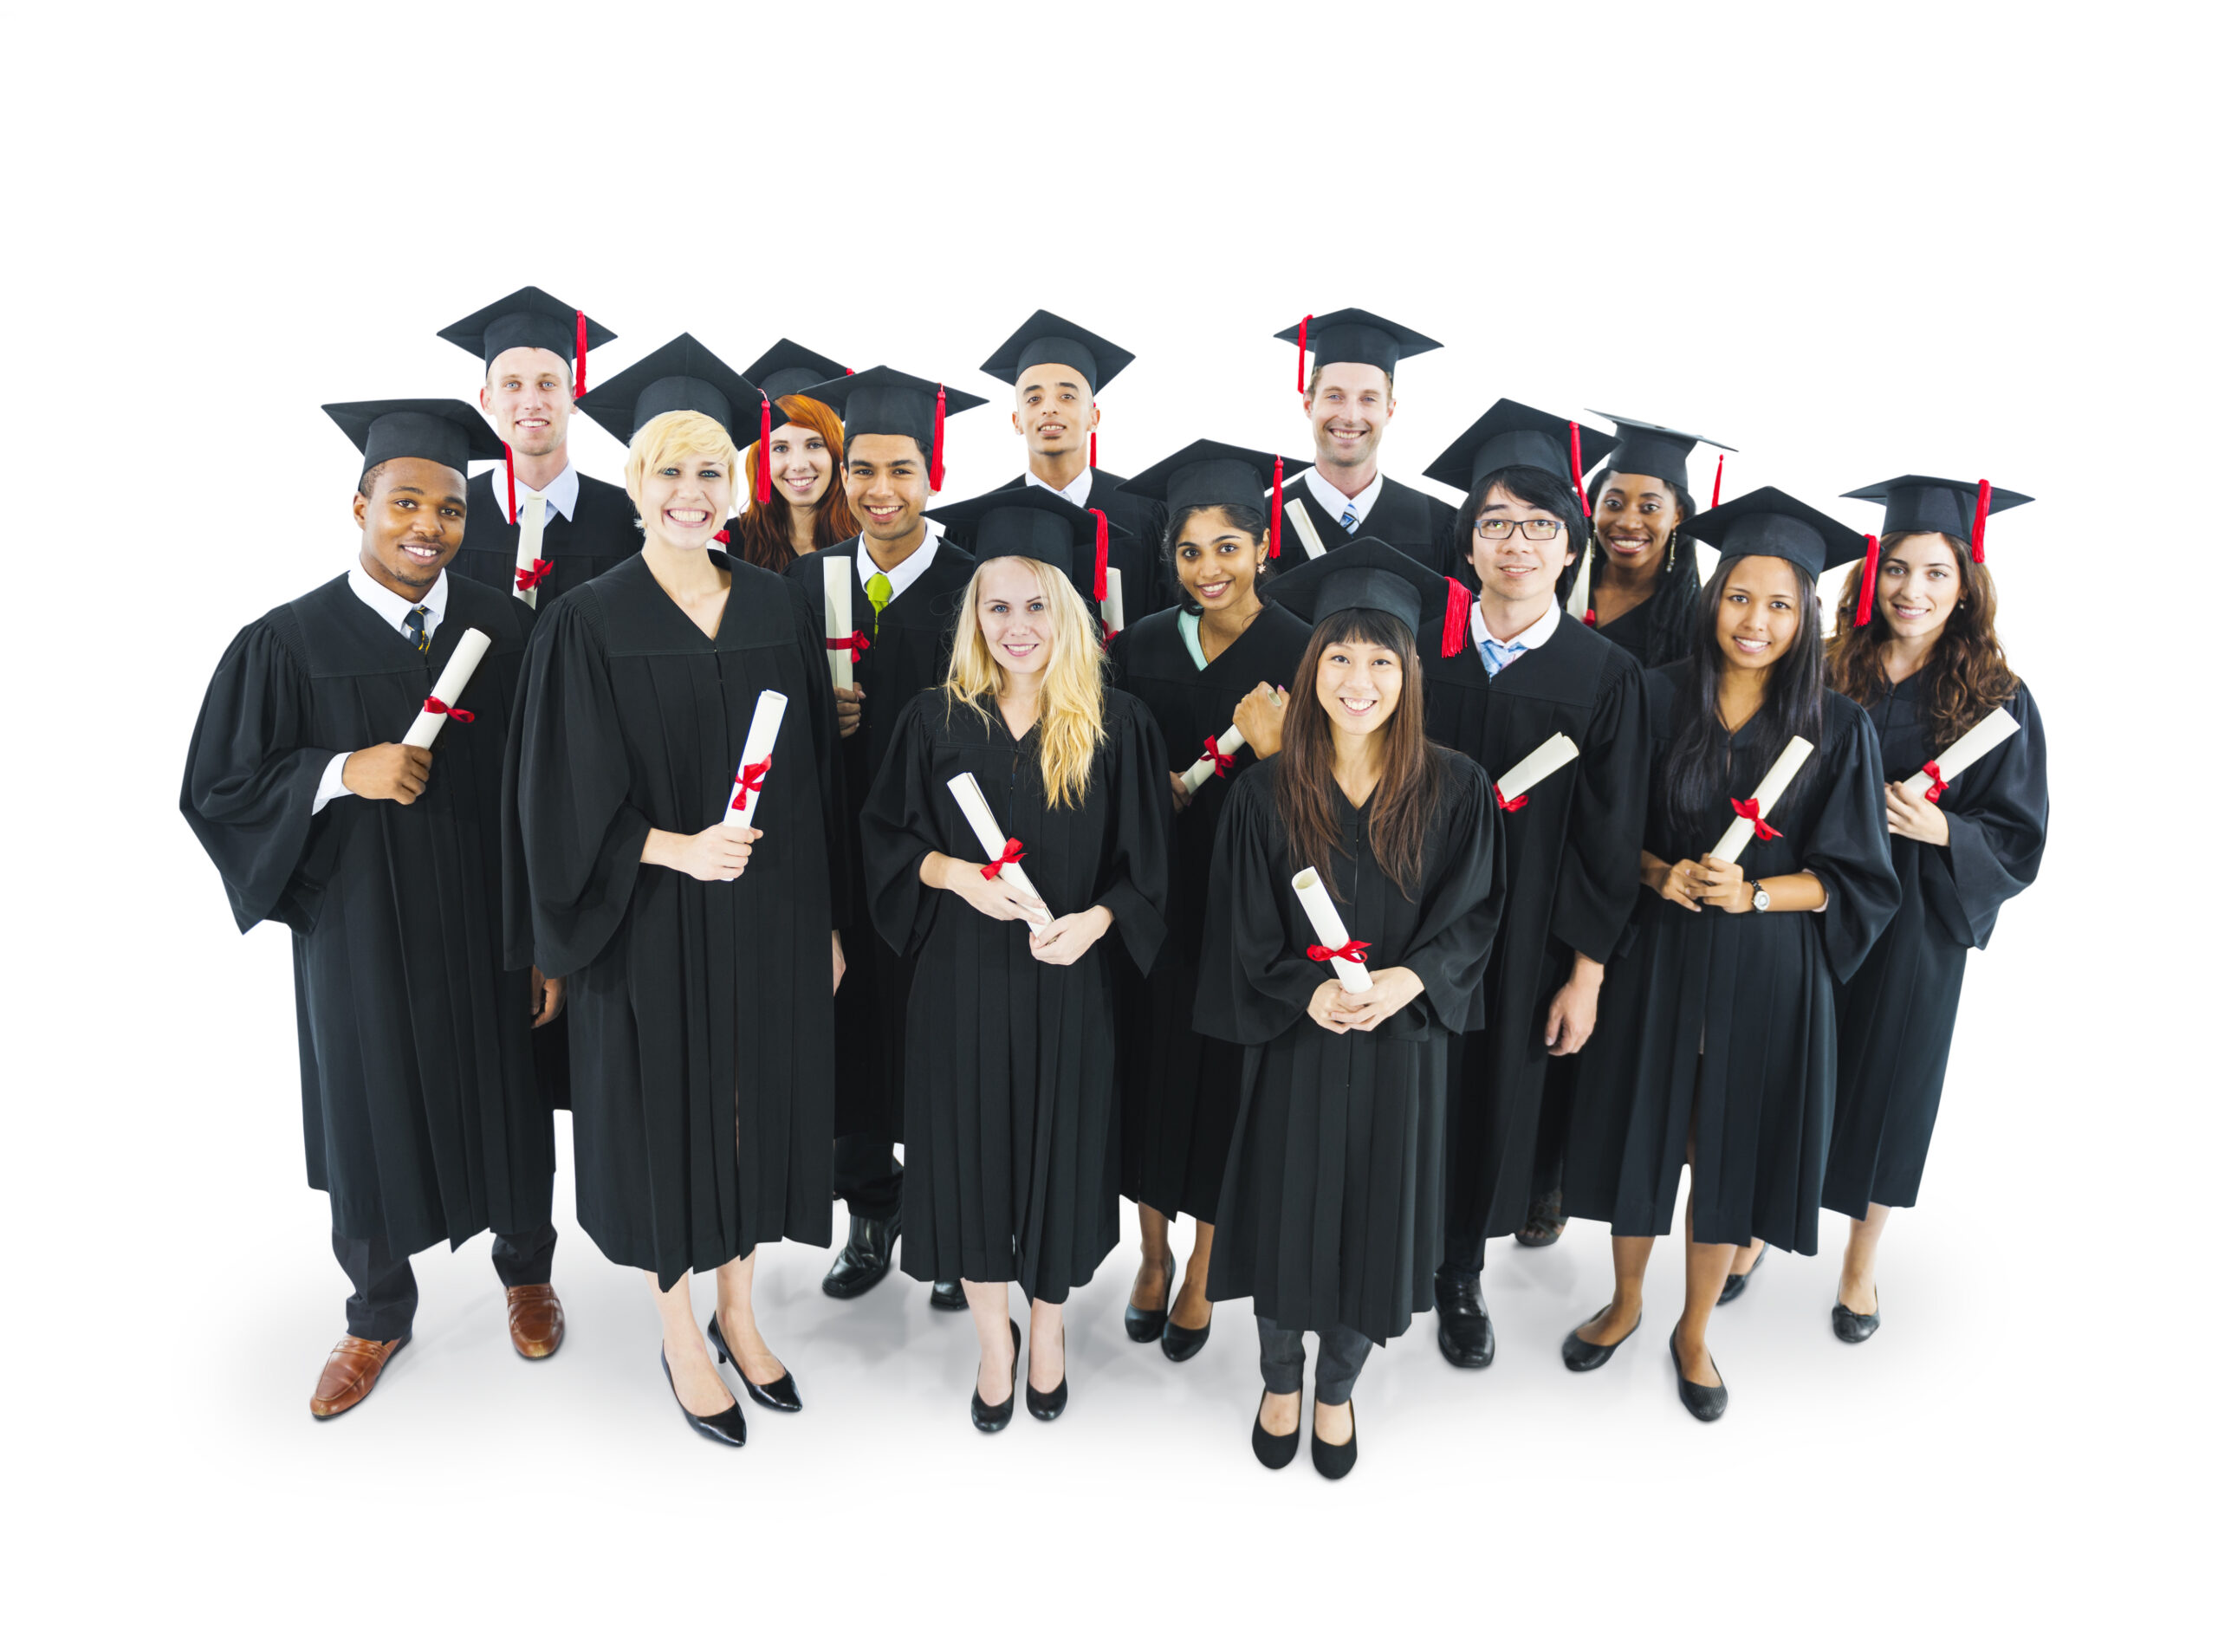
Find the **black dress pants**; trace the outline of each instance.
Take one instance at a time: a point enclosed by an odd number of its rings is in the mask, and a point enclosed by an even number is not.
[[[903,1169],[895,1157],[892,1138],[857,1134],[838,1137],[834,1142],[833,1184],[835,1197],[846,1202],[851,1218],[887,1220],[900,1209]]]
[[[393,1254],[381,1241],[351,1240],[334,1232],[333,1252],[354,1287],[346,1304],[348,1334],[368,1340],[392,1341],[409,1332],[419,1296],[409,1257]],[[495,1236],[491,1257],[503,1287],[549,1283],[557,1232],[550,1222],[531,1234]]]

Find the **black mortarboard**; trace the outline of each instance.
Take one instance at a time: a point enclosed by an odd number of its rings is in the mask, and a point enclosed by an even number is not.
[[[1083,376],[1091,393],[1096,393],[1134,360],[1132,354],[1095,334],[1041,308],[998,347],[980,370],[1014,385],[1027,369],[1044,362],[1070,366]]]
[[[1749,555],[1775,556],[1795,563],[1814,580],[1829,568],[1861,560],[1865,553],[1865,536],[1777,489],[1765,486],[1683,522],[1679,530],[1718,549],[1722,563]]]
[[[1446,579],[1378,538],[1361,537],[1323,557],[1311,559],[1278,576],[1269,586],[1272,599],[1300,619],[1316,624],[1332,614],[1357,607],[1380,611],[1398,618],[1418,637],[1426,619],[1447,612],[1458,628],[1468,629],[1469,593],[1460,583]]]
[[[1192,508],[1238,504],[1248,506],[1264,515],[1268,525],[1269,555],[1279,554],[1279,522],[1285,477],[1308,467],[1311,462],[1207,440],[1198,440],[1154,464],[1121,485],[1118,491],[1136,497],[1164,501],[1173,521]]]
[[[1994,487],[1986,481],[1962,482],[1916,475],[1901,476],[1845,494],[1843,497],[1884,503],[1882,535],[1935,531],[1969,543],[1975,560],[1984,561],[1984,528],[1988,515],[2032,502],[2030,496]]]
[[[1005,555],[1030,558],[1062,569],[1078,591],[1098,604],[1106,599],[1109,541],[1131,536],[1099,510],[1078,507],[1052,489],[1024,483],[948,506],[932,508],[928,514],[978,563]]]
[[[471,459],[498,459],[503,456],[503,445],[477,409],[458,399],[446,398],[382,400],[323,405],[324,410],[363,453],[363,471],[396,457],[418,457],[442,464],[464,475]]]
[[[767,403],[761,389],[728,366],[689,334],[682,334],[586,395],[578,406],[627,445],[637,431],[657,417],[675,411],[697,411],[717,420],[743,449],[758,439],[758,426]]]
[[[1582,499],[1585,471],[1618,446],[1618,438],[1507,398],[1501,398],[1472,424],[1423,472],[1426,476],[1473,492],[1481,480],[1502,468],[1519,464],[1540,469],[1566,481]]]
[[[588,348],[599,349],[618,336],[580,311],[535,287],[526,287],[440,331],[439,336],[481,357],[489,368],[497,356],[511,347],[534,347],[549,350],[576,366],[574,394],[585,393],[585,361]]]
[[[782,337],[773,347],[744,370],[744,375],[774,401],[789,395],[805,393],[811,385],[847,374],[852,371],[843,364]]]
[[[842,415],[845,447],[851,452],[856,438],[867,435],[905,435],[913,439],[927,459],[929,484],[935,491],[944,484],[944,424],[946,417],[983,405],[981,398],[880,365],[845,377],[831,379],[799,392],[826,404]]]
[[[1305,351],[1313,354],[1313,365],[1320,368],[1339,362],[1359,362],[1378,366],[1391,376],[1402,358],[1441,347],[1439,341],[1367,311],[1350,308],[1320,316],[1305,316],[1300,323],[1274,334],[1277,339],[1297,343],[1297,385],[1307,391],[1309,364],[1304,359]]]
[[[1722,452],[1738,450],[1710,438],[1622,416],[1588,410],[1612,420],[1616,427],[1617,445],[1610,451],[1607,470],[1621,474],[1654,476],[1689,492],[1689,459],[1695,445],[1704,443],[1721,450],[1719,474],[1713,489],[1713,509],[1718,504],[1718,488],[1722,483]],[[1591,457],[1600,458],[1601,451],[1596,449]]]

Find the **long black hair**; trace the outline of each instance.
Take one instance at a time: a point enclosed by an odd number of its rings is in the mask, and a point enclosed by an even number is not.
[[[1203,509],[1221,509],[1231,527],[1248,535],[1260,548],[1268,544],[1268,522],[1264,511],[1245,502],[1222,502],[1189,505],[1166,520],[1159,552],[1171,587],[1181,612],[1197,615],[1203,612],[1179,580],[1176,546],[1191,516]],[[1268,601],[1263,586],[1276,573],[1275,564],[1266,559],[1256,577],[1255,588],[1259,601]]]
[[[1471,583],[1476,577],[1469,561],[1475,523],[1490,489],[1499,485],[1513,500],[1527,507],[1549,511],[1565,522],[1568,540],[1579,556],[1586,554],[1591,537],[1591,527],[1570,483],[1535,466],[1517,464],[1499,469],[1479,479],[1456,511],[1452,533],[1454,548],[1450,574]],[[1567,568],[1576,570],[1576,558]]]
[[[1651,667],[1683,658],[1696,648],[1703,635],[1696,625],[1696,610],[1702,588],[1692,539],[1684,544],[1672,542],[1666,553],[1666,565],[1646,606],[1649,611],[1646,642],[1641,663]],[[1683,524],[1698,514],[1699,508],[1688,489],[1665,478]],[[1605,470],[1586,489],[1590,507],[1598,502],[1617,473]],[[1579,564],[1573,562],[1558,584],[1559,600],[1567,600],[1577,578]],[[1597,561],[1605,553],[1594,552]]]
[[[1676,729],[1665,755],[1662,785],[1670,826],[1678,835],[1697,834],[1728,785],[1731,737],[1719,717],[1719,695],[1725,668],[1715,631],[1726,586],[1737,558],[1722,563],[1700,591],[1695,615],[1696,636],[1679,700]],[[1798,623],[1795,638],[1768,676],[1763,704],[1749,725],[1759,775],[1767,771],[1793,735],[1820,743],[1824,696],[1825,643],[1814,581],[1799,565],[1789,564],[1794,572]]]

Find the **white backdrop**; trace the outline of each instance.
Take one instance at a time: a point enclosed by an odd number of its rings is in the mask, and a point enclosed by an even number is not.
[[[9,675],[22,738],[7,764],[11,902],[6,1254],[13,1622],[34,1645],[134,1640],[147,1623],[202,1625],[237,1642],[535,1641],[1133,1641],[1362,1632],[1409,1642],[2027,1641],[2153,1628],[2176,1610],[2208,1475],[2204,1002],[2202,737],[2162,760],[2198,699],[2195,503],[2207,487],[2207,173],[2188,127],[2186,10],[1949,7],[1478,9],[1355,6],[587,7],[144,8],[15,23],[1,115],[9,149]],[[1675,1403],[1664,1338],[1679,1302],[1676,1240],[1658,1248],[1646,1327],[1601,1374],[1570,1377],[1554,1346],[1608,1292],[1605,1236],[1585,1224],[1546,1254],[1495,1247],[1495,1367],[1450,1370],[1422,1319],[1364,1378],[1361,1467],[1343,1485],[1256,1468],[1245,1441],[1259,1384],[1243,1304],[1185,1368],[1122,1338],[1129,1241],[1072,1305],[1068,1416],[982,1439],[964,1418],[976,1344],[899,1276],[850,1306],[820,1295],[820,1251],[766,1251],[760,1311],[808,1402],[728,1454],[683,1429],[656,1364],[651,1301],[570,1221],[567,1124],[558,1216],[570,1342],[544,1367],[509,1352],[484,1242],[422,1259],[418,1340],[360,1411],[319,1427],[304,1402],[342,1319],[324,1201],[303,1186],[287,938],[271,926],[242,940],[172,799],[205,674],[238,625],[345,567],[355,457],[319,402],[472,392],[478,370],[435,330],[526,282],[582,304],[619,332],[596,379],[685,328],[738,364],[781,335],[994,394],[950,426],[950,498],[1021,469],[999,387],[971,367],[1036,305],[1085,322],[1139,354],[1103,398],[1102,459],[1126,475],[1197,435],[1305,451],[1283,325],[1351,303],[1409,321],[1449,346],[1406,365],[1385,468],[1409,482],[1493,398],[1622,411],[1731,440],[1728,493],[1771,482],[1814,502],[1903,470],[1992,479],[2038,498],[1991,529],[2007,645],[2046,716],[2056,797],[2046,870],[1972,966],[1924,1202],[1889,1231],[1878,1338],[1849,1350],[1826,1327],[1842,1226],[1829,1217],[1820,1260],[1780,1258],[1715,1325],[1733,1409],[1702,1429]],[[616,445],[580,419],[575,457],[614,478]],[[2186,459],[2189,522],[2163,519]]]

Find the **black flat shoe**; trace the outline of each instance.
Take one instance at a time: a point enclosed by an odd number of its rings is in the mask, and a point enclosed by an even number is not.
[[[749,1396],[759,1404],[776,1411],[797,1412],[803,1409],[789,1370],[768,1385],[759,1385],[748,1377],[736,1357],[731,1353],[718,1324],[717,1317],[713,1313],[706,1330],[707,1339],[717,1351],[719,1364],[730,1363],[736,1371]]]
[[[1177,1267],[1175,1257],[1166,1274],[1164,1308],[1146,1311],[1134,1306],[1128,1299],[1124,1313],[1124,1327],[1129,1338],[1141,1344],[1159,1341],[1169,1319],[1170,1307],[1174,1297]]]
[[[1495,1352],[1495,1335],[1479,1278],[1448,1284],[1436,1278],[1436,1304],[1438,1311],[1437,1341],[1442,1355],[1452,1364],[1464,1369],[1482,1369],[1490,1365]]]
[[[968,1302],[960,1279],[934,1281],[930,1296],[930,1305],[933,1309],[947,1312],[968,1312]]]
[[[727,1410],[709,1417],[698,1416],[690,1411],[678,1398],[665,1353],[658,1355],[674,1398],[678,1400],[681,1410],[691,1429],[702,1436],[735,1448],[746,1444],[746,1428],[744,1414],[736,1400]]]
[[[840,1299],[853,1299],[870,1290],[885,1276],[891,1267],[893,1245],[900,1232],[901,1220],[898,1212],[886,1219],[850,1215],[848,1239],[823,1278],[821,1286],[826,1294]]]
[[[1021,1335],[1015,1322],[1011,1319],[1010,1326],[1013,1345],[1010,1375],[1012,1390],[1009,1398],[990,1407],[983,1402],[975,1384],[970,1407],[971,1421],[979,1431],[990,1434],[1005,1428],[1014,1415],[1019,1357],[1021,1354]]]
[[[1213,1324],[1213,1309],[1211,1321],[1197,1329],[1182,1327],[1166,1316],[1160,1337],[1161,1350],[1167,1358],[1178,1364],[1194,1357],[1209,1341]]]
[[[1735,1300],[1744,1292],[1754,1273],[1761,1267],[1774,1247],[1767,1243],[1745,1273],[1728,1273],[1718,1297],[1718,1305],[1723,1305]]]
[[[1300,1433],[1299,1407],[1295,1428],[1285,1435],[1274,1435],[1264,1429],[1261,1418],[1262,1407],[1269,1396],[1268,1390],[1261,1402],[1251,1433],[1251,1447],[1257,1460],[1268,1469],[1279,1470],[1289,1465],[1299,1449]]]
[[[1593,1370],[1606,1364],[1618,1347],[1639,1329],[1644,1316],[1637,1316],[1635,1325],[1617,1343],[1605,1345],[1591,1343],[1579,1337],[1576,1331],[1567,1334],[1561,1349],[1562,1362],[1573,1373],[1583,1373]],[[1584,1323],[1592,1325],[1609,1311],[1605,1308]]]
[[[1723,1416],[1727,1405],[1728,1393],[1722,1383],[1714,1386],[1697,1384],[1685,1376],[1676,1351],[1675,1325],[1670,1339],[1670,1350],[1679,1398],[1685,1408],[1698,1422],[1713,1422]]]
[[[1355,1465],[1358,1453],[1358,1444],[1352,1400],[1350,1403],[1351,1436],[1344,1445],[1330,1445],[1321,1441],[1315,1433],[1313,1409],[1312,1421],[1311,1451],[1313,1465],[1321,1475],[1329,1480],[1336,1480],[1345,1477]]]
[[[1849,1309],[1838,1298],[1832,1310],[1832,1331],[1839,1340],[1851,1344],[1866,1342],[1880,1326],[1881,1319],[1877,1311],[1869,1315],[1859,1314]]]
[[[1065,1349],[1066,1373],[1054,1390],[1043,1394],[1032,1386],[1028,1371],[1025,1385],[1025,1397],[1028,1410],[1036,1420],[1051,1422],[1062,1414],[1067,1404],[1068,1389],[1067,1362],[1067,1330],[1059,1331],[1059,1344]]]

